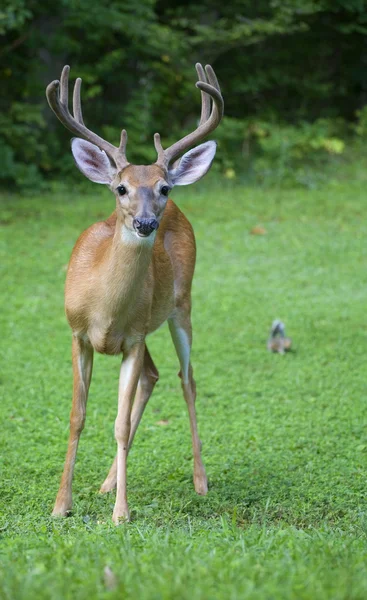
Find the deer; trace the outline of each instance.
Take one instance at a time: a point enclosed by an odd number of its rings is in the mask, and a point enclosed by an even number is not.
[[[158,371],[148,350],[146,338],[167,321],[180,367],[179,375],[189,417],[194,461],[193,478],[195,492],[206,496],[208,489],[206,471],[202,460],[195,405],[196,387],[190,358],[192,345],[191,290],[196,258],[196,245],[192,226],[178,207],[168,196],[174,186],[191,184],[202,178],[210,168],[216,152],[216,142],[210,141],[194,146],[218,127],[222,118],[224,104],[218,80],[212,67],[196,63],[198,79],[196,86],[201,92],[201,116],[197,128],[164,150],[159,133],[154,134],[154,145],[158,158],[152,165],[132,165],[126,158],[127,132],[122,130],[118,148],[85,127],[81,106],[81,78],[76,79],[73,92],[73,115],[69,110],[69,65],[63,68],[60,79],[53,81],[47,86],[46,95],[50,107],[60,121],[75,136],[70,143],[76,167],[92,182],[108,186],[115,196],[116,208],[106,220],[93,224],[80,235],[73,249],[67,271],[65,287],[65,313],[72,332],[72,354],[73,388],[68,447],[63,472],[52,515],[67,516],[72,508],[72,481],[79,439],[85,423],[87,402],[92,373],[94,352],[110,355],[122,355],[118,389],[118,404],[114,430],[118,453],[99,492],[106,493],[117,489],[112,519],[115,524],[130,520],[127,496],[127,457],[143,413],[159,377]]]

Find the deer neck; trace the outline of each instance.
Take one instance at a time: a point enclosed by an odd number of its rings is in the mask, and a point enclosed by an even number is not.
[[[135,301],[146,281],[149,266],[151,262],[155,237],[155,231],[147,238],[140,238],[133,232],[126,227],[123,222],[117,220],[116,224],[115,233],[113,237],[108,259],[107,282],[111,302],[121,304],[121,302],[125,302],[129,304]]]

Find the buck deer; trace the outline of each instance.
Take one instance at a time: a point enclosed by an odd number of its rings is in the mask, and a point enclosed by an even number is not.
[[[198,436],[195,407],[196,388],[190,358],[192,339],[191,314],[191,288],[196,256],[195,238],[190,223],[168,196],[174,185],[186,185],[196,182],[208,172],[215,154],[216,144],[211,140],[187,152],[177,161],[183,152],[214,130],[220,122],[223,112],[223,100],[215,73],[211,67],[196,64],[199,81],[195,84],[201,91],[202,106],[200,123],[194,131],[164,150],[158,132],[153,137],[158,160],[150,166],[131,165],[126,158],[127,133],[122,129],[120,144],[117,148],[85,127],[82,115],[80,95],[81,79],[76,79],[73,96],[73,117],[68,108],[69,65],[64,67],[60,79],[49,83],[46,93],[50,107],[64,126],[79,137],[72,139],[72,152],[79,170],[93,182],[107,185],[116,196],[116,210],[104,221],[96,223],[81,234],[72,252],[66,279],[65,298],[66,315],[72,331],[73,394],[70,420],[70,434],[63,474],[52,515],[66,516],[72,506],[72,480],[79,438],[84,426],[94,351],[110,355],[123,354],[119,380],[118,409],[115,424],[117,455],[100,490],[107,493],[117,487],[113,518],[116,524],[122,519],[129,520],[126,486],[127,456],[146,405],[158,379],[158,373],[146,345],[146,337],[167,321],[179,361],[181,383],[189,414],[194,460],[194,486],[197,494],[207,494],[207,478],[201,455],[201,444]]]

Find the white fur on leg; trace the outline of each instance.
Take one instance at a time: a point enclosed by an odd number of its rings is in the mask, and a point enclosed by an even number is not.
[[[127,480],[127,463],[128,445],[131,428],[131,409],[143,363],[144,349],[143,339],[140,339],[141,336],[136,336],[125,341],[127,356],[123,361],[121,366],[119,384],[118,412],[115,424],[115,436],[117,443],[117,488],[116,499],[113,514],[113,520],[117,525],[120,519],[129,520],[129,513],[126,488]]]

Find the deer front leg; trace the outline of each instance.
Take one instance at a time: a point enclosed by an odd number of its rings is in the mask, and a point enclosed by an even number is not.
[[[59,489],[52,514],[54,516],[64,516],[72,509],[72,481],[76,456],[80,435],[84,426],[88,393],[91,378],[93,361],[93,349],[90,344],[77,337],[73,336],[72,345],[73,387],[73,392],[72,407],[70,417],[70,433],[64,469]]]
[[[140,376],[134,401],[131,414],[131,427],[128,445],[128,452],[130,451],[134,438],[136,432],[146,406],[153,391],[155,385],[159,378],[159,374],[146,345],[142,371]],[[117,479],[117,457],[116,455],[108,474],[100,489],[100,493],[106,493],[111,491],[116,487]]]
[[[132,404],[143,365],[144,352],[145,346],[144,342],[139,341],[130,347],[128,351],[124,353],[124,359],[121,366],[119,382],[118,412],[115,424],[115,436],[117,443],[117,487],[116,500],[113,515],[113,522],[118,525],[120,519],[127,520],[130,518],[127,500],[127,464],[128,446],[131,427],[131,412]]]

